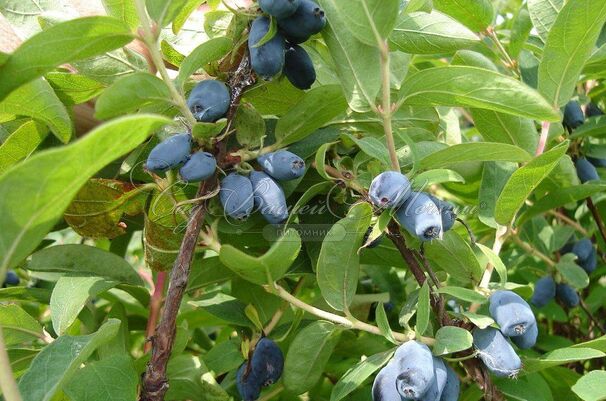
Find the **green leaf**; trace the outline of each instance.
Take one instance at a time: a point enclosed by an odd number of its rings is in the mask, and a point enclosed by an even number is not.
[[[499,224],[506,225],[512,221],[518,211],[530,195],[543,180],[557,165],[568,149],[569,142],[567,141],[558,145],[549,151],[535,158],[526,165],[515,171],[511,176],[502,191],[497,201],[495,211],[495,219]]]
[[[336,85],[324,85],[307,91],[305,94],[293,108],[278,121],[275,132],[276,140],[282,145],[287,145],[301,140],[314,132],[345,111],[347,106],[342,94],[340,86]]]
[[[344,14],[340,12],[336,4],[338,0],[318,0],[326,14],[329,23],[322,31],[322,36],[327,46],[335,66],[338,78],[341,82],[344,94],[351,109],[357,112],[369,111],[374,104],[381,85],[380,68],[380,55],[377,47],[366,45],[349,32],[347,19]]]
[[[585,270],[575,263],[576,255],[569,253],[562,256],[556,265],[556,268],[561,275],[565,282],[578,290],[585,288],[589,285],[590,280]]]
[[[521,225],[532,218],[549,210],[555,209],[570,203],[574,203],[587,198],[595,194],[606,191],[606,184],[589,184],[585,184],[572,186],[567,188],[558,188],[557,191],[551,191],[548,196],[545,196],[538,200],[519,217],[518,222]]]
[[[186,4],[187,0],[146,0],[146,7],[150,17],[160,25],[160,27],[164,27],[174,20],[181,10]]]
[[[450,295],[460,300],[472,303],[482,304],[487,302],[487,298],[473,290],[465,288],[452,286],[445,286],[438,289],[438,293]]]
[[[231,401],[232,399],[215,380],[214,375],[210,373],[204,363],[199,357],[186,354],[182,354],[171,358],[168,364],[167,374],[170,385],[169,389],[166,394],[166,400],[215,401]]]
[[[11,346],[34,341],[43,337],[43,329],[40,325],[37,320],[16,304],[0,304],[0,326],[2,329],[6,346]]]
[[[513,145],[484,142],[472,142],[454,145],[433,153],[427,156],[420,161],[420,168],[422,169],[446,167],[453,164],[472,161],[500,161],[523,162],[529,161],[531,157],[529,153],[522,149]]]
[[[433,5],[435,9],[447,14],[476,32],[484,31],[493,22],[494,14],[492,3],[488,0],[460,1],[462,0],[433,0]]]
[[[317,173],[324,179],[332,182],[332,177],[330,177],[326,171],[326,154],[329,148],[337,142],[330,142],[323,144],[317,149],[314,160],[315,161]]]
[[[389,341],[394,344],[399,344],[397,340],[396,341],[394,337],[384,308],[383,302],[379,302],[376,307],[376,321],[382,335]]]
[[[494,324],[495,322],[491,317],[483,315],[476,314],[471,312],[464,311],[460,314],[470,320],[472,323],[481,329],[484,329]]]
[[[429,68],[408,76],[402,85],[399,96],[401,103],[415,105],[436,105],[473,107],[491,110],[538,120],[560,121],[560,111],[552,108],[549,104],[537,91],[514,79],[492,71],[475,67],[461,66],[449,66],[445,67]]]
[[[341,332],[339,328],[332,323],[325,321],[316,321],[307,326],[296,335],[290,346],[285,359],[283,379],[286,389],[296,394],[301,394],[311,389],[318,381],[321,377],[325,367],[339,339]]]
[[[328,192],[334,185],[332,182],[320,182],[309,187],[297,200],[296,204],[294,205],[287,221],[287,225],[296,217],[301,208],[317,195],[319,194]]]
[[[20,86],[41,76],[58,66],[70,62],[85,59],[123,46],[131,41],[133,37],[128,26],[113,17],[101,16],[95,16],[75,19],[57,24],[35,35],[21,45],[0,68],[0,76],[13,78],[0,80],[0,100],[5,98],[8,94]]]
[[[181,8],[178,15],[174,19],[172,25],[172,30],[174,34],[177,34],[181,29],[191,14],[202,4],[207,0],[187,0],[186,4],[183,6]],[[206,21],[209,12],[207,11],[205,14],[205,19]]]
[[[65,5],[61,1],[53,0],[47,0],[43,1],[35,0],[2,0],[0,3],[0,12],[10,23],[11,27],[18,35],[22,39],[26,39],[41,30],[39,19],[43,14],[49,14],[65,12]]]
[[[430,296],[430,291],[427,280],[420,289],[419,293],[417,314],[415,330],[421,335],[426,331],[429,325],[430,313],[431,313]]]
[[[468,349],[472,346],[473,338],[470,332],[462,328],[453,326],[446,326],[441,328],[436,332],[435,339],[435,343],[433,347],[433,354],[437,356],[458,352]]]
[[[95,108],[95,117],[99,119],[108,119],[125,114],[129,114],[143,107],[153,105],[171,105],[171,100],[169,90],[165,83],[158,78],[148,73],[142,72],[138,72],[128,75],[115,81],[115,83],[104,91],[98,99]]]
[[[126,23],[131,29],[136,29],[139,25],[139,21],[136,10],[134,0],[102,0],[103,5],[108,15],[116,18]]]
[[[606,357],[606,353],[590,348],[569,347],[567,348],[561,348],[547,353],[538,358],[528,358],[524,360],[524,371],[529,373],[539,371],[550,367],[572,363],[578,361],[586,361],[591,359],[602,358]]]
[[[237,299],[229,295],[221,293],[215,293],[198,300],[188,302],[192,305],[196,307],[202,308],[211,314],[231,324],[248,327],[249,326],[254,326],[246,313],[246,305]]]
[[[221,262],[239,276],[246,280],[259,285],[270,284],[282,278],[294,261],[299,253],[301,246],[301,239],[297,231],[293,229],[288,229],[272,246],[268,252],[261,256],[257,257],[251,256],[236,248],[230,245],[222,245],[219,256]]]
[[[218,37],[207,41],[195,48],[183,61],[180,66],[178,75],[174,82],[178,87],[182,87],[186,80],[198,70],[205,67],[206,65],[223,57],[232,49],[232,41],[225,37]]]
[[[599,116],[601,117],[587,119],[585,123],[580,127],[574,131],[574,133],[569,138],[574,139],[589,137],[596,137],[594,138],[602,137],[606,135],[606,116]]]
[[[110,252],[92,246],[76,244],[67,244],[48,247],[41,250],[33,254],[31,260],[27,266],[28,270],[42,272],[65,273],[71,275],[99,277],[118,282],[138,286],[142,286],[143,282],[135,269],[123,258]]]
[[[572,386],[572,390],[584,401],[598,401],[606,399],[606,371],[600,370],[595,370],[586,374]]]
[[[488,226],[496,229],[499,226],[494,217],[496,204],[497,200],[509,178],[518,167],[517,163],[491,162],[486,162],[483,167],[483,173],[479,191],[479,218],[481,222]]]
[[[347,136],[352,139],[361,150],[368,155],[382,162],[386,166],[390,166],[391,164],[388,152],[384,142],[374,137],[366,137],[358,138],[354,135],[348,134]]]
[[[139,381],[139,377],[135,369],[131,358],[125,354],[117,354],[88,364],[78,372],[77,376],[67,383],[64,390],[67,396],[72,400],[85,401],[102,401],[106,400],[119,401],[131,401],[136,399],[137,395],[137,386]]]
[[[547,41],[548,35],[564,3],[564,0],[527,0],[529,14],[533,24],[540,38],[545,42]]]
[[[484,269],[480,265],[473,251],[468,243],[458,234],[451,230],[445,233],[442,241],[433,241],[425,246],[426,256],[432,263],[458,280],[464,283],[470,283],[480,279]]]
[[[364,359],[348,370],[339,380],[335,385],[331,393],[330,401],[339,401],[343,399],[358,387],[369,377],[376,371],[388,362],[391,358],[393,354],[393,350],[389,350],[378,354],[376,354]]]
[[[71,380],[81,366],[98,347],[108,342],[117,334],[120,324],[117,319],[110,319],[100,327],[96,333],[82,336],[61,336],[42,350],[33,360],[29,370],[24,374],[19,382],[19,389],[25,401],[50,401],[58,390]]]
[[[433,169],[421,173],[415,176],[412,181],[412,187],[416,190],[420,190],[424,188],[427,188],[432,185],[437,184],[448,182],[453,182],[464,183],[465,179],[460,174],[453,170],[445,169]]]
[[[552,105],[559,107],[568,102],[574,90],[583,66],[590,56],[606,20],[606,3],[601,0],[576,0],[567,2],[560,11],[548,35],[538,73],[538,89],[549,101]]]
[[[504,114],[489,110],[473,109],[472,112],[473,120],[476,127],[486,141],[503,143],[515,145],[533,154],[537,148],[538,138],[537,130],[533,121],[529,119],[511,115]]]
[[[352,207],[346,217],[334,224],[323,240],[317,264],[317,280],[323,297],[330,306],[337,310],[346,311],[353,300],[358,282],[360,260],[357,252],[361,245],[365,233],[370,224],[372,213],[369,203],[359,203]]]
[[[237,109],[234,120],[234,128],[236,131],[236,135],[238,142],[242,145],[257,145],[262,143],[262,139],[266,131],[266,124],[261,114],[255,109],[253,105],[249,103],[241,102]]]
[[[487,247],[484,245],[479,243],[475,243],[475,244],[487,258],[490,264],[492,264],[499,275],[500,279],[501,286],[505,286],[507,282],[507,268],[500,258],[500,256],[495,253],[492,249]]]
[[[345,23],[349,31],[348,33],[354,36],[359,40],[364,43],[371,46],[378,46],[376,34],[383,40],[387,38],[394,27],[399,11],[399,0],[357,0],[346,2],[335,0],[329,0],[333,9],[338,13]]]
[[[0,271],[13,266],[29,255],[55,224],[83,184],[95,173],[110,162],[132,150],[146,139],[150,133],[167,123],[167,119],[150,115],[138,115],[115,120],[91,131],[84,137],[69,145],[40,152],[22,163],[12,168],[0,177],[0,193],[5,194],[0,199],[0,210],[4,211],[0,217],[0,252],[1,258]]]
[[[30,120],[26,122],[13,132],[10,135],[0,146],[0,175],[13,165],[30,156],[47,136],[48,130],[38,123]]]
[[[67,105],[81,104],[96,97],[105,89],[105,85],[99,82],[80,74],[59,72],[50,72],[45,75],[45,77],[61,101]]]
[[[10,95],[0,102],[0,115],[5,114],[18,115],[31,117],[38,121],[47,125],[56,137],[66,144],[71,138],[73,129],[71,120],[66,109],[49,84],[44,79],[38,79],[13,91]]]
[[[480,38],[462,24],[439,12],[434,12],[429,13],[419,12],[408,14],[401,14],[397,24],[390,38],[390,43],[398,49],[403,52],[415,54],[428,54],[453,53],[458,50],[473,47],[480,41]]]
[[[87,276],[82,277],[74,276],[64,276],[59,278],[53,290],[50,302],[51,319],[55,332],[59,335],[63,335],[76,319],[88,300],[102,293],[115,286],[118,283],[108,281],[101,277]]]

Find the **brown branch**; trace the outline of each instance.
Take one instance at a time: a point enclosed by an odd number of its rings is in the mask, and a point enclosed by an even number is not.
[[[590,197],[589,196],[586,200],[587,205],[591,212],[601,235],[604,241],[606,242],[606,229],[604,225],[604,223],[600,214],[597,208]]]
[[[171,273],[170,281],[163,314],[155,333],[151,338],[152,348],[152,354],[142,381],[142,388],[140,396],[140,401],[162,401],[168,389],[168,381],[166,373],[168,363],[174,343],[176,332],[176,320],[181,303],[188,281],[192,262],[199,234],[201,230],[206,212],[206,201],[193,207],[191,214],[178,255]],[[214,180],[209,180],[200,185],[197,196],[204,196],[214,185]]]
[[[416,252],[408,248],[397,224],[393,221],[389,223],[387,236],[394,244],[407,264],[419,285],[424,285],[426,278],[423,268],[415,256]],[[489,373],[479,360],[474,358],[461,361],[470,377],[477,383],[484,392],[485,400],[494,401],[500,401],[504,399],[502,395],[493,383]],[[443,298],[439,295],[434,294],[431,301],[432,308],[438,317],[440,326],[465,326],[466,330],[471,328],[461,322],[454,321],[450,318],[445,310]],[[434,274],[426,259],[422,262],[430,275]]]

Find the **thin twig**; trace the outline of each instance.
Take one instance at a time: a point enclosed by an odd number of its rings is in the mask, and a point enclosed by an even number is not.
[[[380,117],[382,118],[386,142],[391,164],[392,170],[400,172],[400,167],[395,144],[392,126],[392,111],[390,87],[390,63],[389,48],[386,41],[380,42],[381,64],[382,88],[382,106],[380,110]]]
[[[586,237],[590,236],[589,235],[588,231],[580,225],[580,224],[564,214],[555,210],[549,210],[548,213],[554,216],[572,227],[581,234]]]
[[[263,330],[264,333],[267,337],[277,325],[285,312],[289,305],[288,301],[284,301],[282,305],[278,308],[267,325]],[[292,291],[292,295],[296,297],[303,286],[305,278],[304,276],[300,277]]]
[[[530,254],[535,256],[545,262],[549,267],[555,267],[556,263],[549,257],[531,245],[514,235],[512,237],[514,242],[519,246]]]
[[[2,390],[2,394],[6,401],[23,401],[13,374],[10,363],[3,334],[2,328],[0,325],[0,389]]]
[[[542,127],[537,147],[535,154],[535,156],[539,156],[540,155],[544,152],[548,138],[550,126],[550,122],[546,121],[542,121]]]
[[[606,331],[604,327],[601,324],[593,315],[582,298],[580,298],[580,306],[583,310],[587,316],[594,324],[602,334],[602,335],[606,335]]]
[[[589,196],[586,200],[587,205],[591,212],[595,221],[599,231],[604,241],[605,243],[606,241],[606,229],[604,225],[604,223],[600,214],[597,208],[590,197]]]
[[[496,46],[499,52],[505,60],[504,64],[505,64],[507,68],[511,70],[516,77],[520,76],[516,66],[516,63],[511,57],[501,42],[496,32],[493,27],[487,27],[486,32],[487,36],[491,39]]]
[[[176,320],[186,286],[188,282],[192,260],[195,252],[198,236],[201,230],[206,212],[206,203],[202,203],[193,207],[180,249],[172,271],[163,314],[154,336],[151,338],[152,348],[152,354],[142,381],[142,387],[140,401],[162,401],[168,388],[168,381],[166,373],[168,362],[171,355],[176,333]],[[197,196],[203,196],[214,184],[214,180],[201,184]]]

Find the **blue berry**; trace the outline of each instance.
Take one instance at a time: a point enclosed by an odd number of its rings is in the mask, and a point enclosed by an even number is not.
[[[176,167],[186,162],[191,152],[192,138],[188,133],[174,135],[161,142],[154,147],[148,157],[145,166],[147,170],[155,172],[163,172]]]
[[[606,159],[601,158],[587,157],[588,161],[593,165],[596,167],[606,167]]]
[[[372,397],[373,401],[391,401],[393,400],[400,401],[401,397],[396,388],[396,380],[398,375],[397,364],[393,358],[388,364],[381,369],[375,378],[372,389]]]
[[[268,386],[277,382],[280,378],[282,374],[284,365],[284,357],[282,352],[275,342],[265,337],[264,336],[257,344],[254,350],[251,362],[251,367],[263,386]]]
[[[252,184],[249,178],[235,173],[231,173],[221,181],[221,187],[219,197],[225,212],[229,216],[236,219],[241,220],[248,218],[252,211],[254,206],[254,200]]]
[[[578,158],[575,163],[577,174],[581,182],[583,183],[594,180],[599,180],[600,178],[596,169],[594,165],[589,162],[586,158]]]
[[[587,118],[592,117],[604,115],[604,113],[595,103],[591,102],[587,105],[585,112],[585,114]]]
[[[536,319],[529,305],[518,295],[511,291],[500,290],[492,294],[490,298],[490,303],[489,310],[491,315],[500,327],[501,332],[508,337],[518,336],[523,335],[529,327],[536,324]]]
[[[276,152],[268,153],[258,157],[257,161],[263,170],[274,179],[282,181],[291,180],[298,178],[304,175],[305,171],[305,163],[303,159],[289,151],[281,150]]]
[[[414,341],[408,341],[399,347],[394,354],[394,360],[396,365],[396,369],[398,374],[396,378],[396,388],[401,397],[408,399],[418,399],[428,391],[435,377],[434,368],[433,357],[428,347],[421,343]]]
[[[15,286],[19,285],[20,281],[19,277],[18,276],[14,271],[10,270],[8,271],[7,271],[3,285],[3,287],[11,286]]]
[[[250,179],[252,183],[254,196],[254,202],[255,206],[269,223],[274,224],[279,224],[285,221],[288,217],[288,211],[284,193],[281,187],[268,175],[262,172],[253,171],[250,175]]]
[[[279,19],[278,24],[288,41],[293,44],[301,43],[309,39],[311,35],[318,33],[323,29],[326,24],[325,14],[318,4],[310,0],[301,0],[299,5],[295,13],[288,17]]]
[[[576,290],[567,284],[562,283],[557,285],[556,290],[556,296],[566,307],[571,308],[578,306],[580,302],[579,296]]]
[[[255,47],[260,40],[266,35],[270,28],[270,20],[266,17],[258,17],[253,22],[251,26],[248,41],[248,47],[250,55],[250,60],[252,68],[262,79],[269,80],[281,72],[284,66],[284,54],[285,48],[284,40],[280,33],[276,33],[272,39],[260,46]]]
[[[199,82],[192,90],[187,101],[188,106],[197,121],[204,122],[214,122],[225,116],[230,106],[230,95],[229,90],[223,82],[209,79]]]
[[[300,0],[259,0],[259,5],[262,10],[266,13],[274,17],[279,18],[285,18],[291,16],[297,9],[300,3]]]
[[[247,362],[245,362],[239,369],[236,376],[236,385],[239,393],[243,401],[254,401],[258,399],[260,395],[262,386],[260,380],[251,369],[247,369]]]
[[[577,101],[571,101],[566,104],[564,111],[564,117],[563,122],[564,126],[571,130],[575,129],[583,124],[585,120],[582,109]]]
[[[555,296],[556,290],[556,285],[554,280],[552,276],[544,276],[536,282],[533,294],[531,299],[531,303],[537,307],[541,308],[548,304]]]
[[[298,45],[293,45],[285,52],[285,58],[284,73],[292,85],[299,89],[305,90],[310,89],[316,79],[316,72],[312,60],[306,51]]]
[[[520,359],[513,348],[500,331],[490,327],[483,329],[477,328],[473,330],[473,343],[478,352],[478,355],[490,372],[499,377],[515,377],[521,368],[522,364]]]
[[[182,179],[188,182],[196,182],[205,180],[211,177],[215,173],[216,167],[216,161],[213,155],[207,152],[200,151],[193,154],[185,164],[181,167],[180,172]]]
[[[456,220],[457,216],[454,210],[454,205],[448,202],[439,199],[432,195],[429,195],[436,205],[440,212],[442,221],[442,226],[443,232],[447,232],[453,227]]]
[[[538,325],[535,324],[529,327],[527,331],[521,336],[511,337],[512,342],[521,349],[528,349],[533,347],[536,343],[538,335]]]
[[[454,370],[447,365],[446,364],[447,373],[447,377],[445,386],[441,397],[439,401],[456,401],[459,399],[460,391],[460,381],[458,376]]]
[[[411,186],[407,177],[399,172],[393,171],[387,171],[380,174],[373,179],[369,188],[369,196],[371,201],[376,207],[383,208],[396,208],[403,204],[411,195]]]
[[[435,204],[427,194],[419,192],[412,192],[411,196],[400,206],[396,213],[396,218],[400,224],[412,235],[423,241],[429,241],[435,239],[442,238],[443,231],[442,226],[442,220],[441,215]]]
[[[419,400],[422,401],[439,401],[441,397],[446,384],[447,378],[448,373],[445,364],[441,358],[433,357],[434,373],[434,378],[431,385],[427,391]]]

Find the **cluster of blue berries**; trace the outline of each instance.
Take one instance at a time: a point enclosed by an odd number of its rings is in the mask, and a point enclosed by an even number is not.
[[[488,327],[483,329],[477,328],[473,330],[473,343],[479,357],[487,368],[498,377],[515,377],[522,366],[521,360],[507,339],[508,337],[519,349],[527,349],[533,347],[536,343],[538,332],[537,322],[532,310],[526,301],[512,291],[500,290],[492,294],[490,298],[489,313],[498,325],[499,329]]]
[[[275,342],[263,336],[258,342],[249,360],[242,364],[238,370],[236,379],[237,383],[237,388],[243,401],[254,401],[259,398],[262,388],[268,386],[277,382],[282,375],[284,364],[284,357],[282,352]]]
[[[586,106],[585,115],[578,102],[574,101],[570,101],[565,105],[563,124],[566,129],[571,132],[585,123],[585,117],[594,117],[604,115],[604,113],[598,106],[593,103],[590,103]],[[576,170],[579,178],[582,183],[594,180],[600,180],[596,167],[606,167],[606,159],[595,158],[591,157],[584,157],[576,159],[575,163]]]
[[[566,307],[571,308],[578,306],[580,302],[580,298],[576,290],[566,283],[556,283],[552,275],[547,275],[538,280],[535,284],[535,288],[530,302],[537,307],[541,308],[548,304],[552,299],[556,298],[562,302]],[[590,239],[584,238],[574,243],[569,243],[560,250],[561,254],[572,253],[577,256],[576,263],[590,275],[597,267],[597,252]]]
[[[10,286],[15,286],[19,285],[20,281],[19,277],[18,276],[14,271],[10,270],[6,272],[6,274],[2,287],[3,288]]]
[[[395,215],[397,220],[409,233],[422,241],[428,241],[442,238],[443,233],[451,229],[456,219],[456,215],[453,205],[447,202],[440,200],[428,193],[412,191],[410,183],[406,176],[397,171],[388,171],[380,174],[372,180],[369,190],[369,197],[372,204],[380,209],[396,209]]]
[[[458,401],[460,390],[460,382],[456,373],[440,358],[433,356],[429,348],[424,344],[414,341],[409,341],[398,347],[392,359],[378,373],[373,384],[372,393],[373,401],[419,400],[426,401]]]
[[[260,16],[253,21],[250,29],[248,43],[251,65],[256,74],[266,80],[270,80],[279,73],[283,72],[292,85],[300,89],[309,89],[316,80],[316,73],[311,58],[299,44],[308,40],[311,36],[320,32],[324,27],[326,23],[324,12],[317,3],[311,0],[259,0],[259,6],[264,12],[277,19],[277,23],[279,30],[270,40],[262,44],[258,43],[269,33],[271,26],[271,20],[265,16]]]
[[[257,161],[263,171],[252,171],[248,177],[238,173],[231,173],[221,181],[221,187],[219,195],[220,201],[226,214],[231,217],[240,220],[247,219],[255,207],[270,224],[280,224],[288,218],[288,211],[284,191],[277,181],[284,181],[299,178],[305,173],[305,161],[298,156],[286,150],[281,150],[260,156]]]

